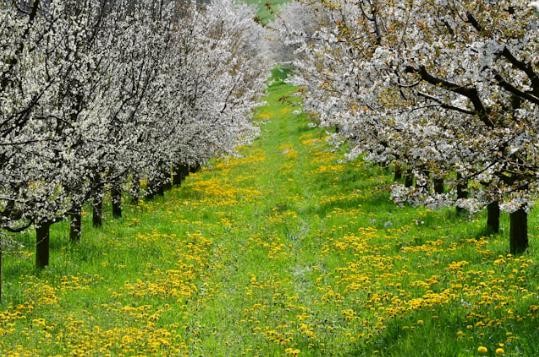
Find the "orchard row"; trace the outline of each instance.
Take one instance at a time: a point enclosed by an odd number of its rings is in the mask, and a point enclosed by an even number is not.
[[[340,138],[346,138],[351,144],[350,156],[364,155],[371,162],[394,167],[396,178],[405,182],[393,186],[392,196],[397,203],[424,204],[433,207],[455,205],[459,212],[476,211],[488,206],[488,231],[498,232],[500,211],[510,212],[510,252],[519,254],[528,248],[527,218],[539,188],[539,5],[525,0],[470,1],[414,0],[410,1],[346,0],[329,0],[320,2],[301,2],[288,5],[281,15],[282,38],[296,50],[294,83],[304,87],[307,110],[317,113],[317,119],[322,126],[336,127]]]
[[[37,233],[36,266],[43,267],[49,263],[49,226],[60,220],[71,218],[71,239],[78,242],[81,232],[81,211],[85,204],[93,205],[93,225],[101,225],[103,200],[110,191],[114,216],[121,216],[122,191],[129,190],[135,202],[143,195],[156,195],[173,182],[180,183],[185,175],[215,155],[232,152],[237,145],[248,142],[258,134],[250,120],[251,111],[264,86],[264,78],[267,68],[258,48],[263,30],[254,20],[254,11],[228,0],[218,0],[206,5],[176,0],[63,0],[43,1],[0,1],[0,231],[20,232],[34,225]],[[9,244],[5,234],[0,249]],[[141,182],[148,182],[147,188],[141,188]]]

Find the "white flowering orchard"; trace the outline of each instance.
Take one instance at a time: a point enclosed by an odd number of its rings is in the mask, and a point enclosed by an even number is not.
[[[0,231],[20,231],[35,225],[37,232],[36,264],[39,268],[48,264],[49,226],[69,216],[71,220],[71,239],[80,240],[82,207],[87,203],[93,204],[94,224],[100,226],[104,193],[110,190],[114,216],[121,216],[122,191],[129,188],[135,200],[139,198],[140,180],[144,178],[149,182],[148,195],[158,193],[173,182],[180,183],[187,173],[214,156],[232,152],[236,146],[252,139],[258,133],[250,121],[250,113],[263,88],[267,64],[257,51],[264,31],[254,20],[254,10],[229,0],[218,0],[206,5],[174,0],[102,0],[88,1],[62,0],[0,1]]]
[[[299,31],[287,31],[288,40],[299,47],[295,83],[307,87],[307,108],[316,112],[321,125],[333,126],[353,143],[352,155],[362,154],[374,162],[395,165],[398,178],[402,170],[407,181],[405,185],[395,184],[392,195],[396,201],[420,203],[432,206],[455,204],[461,209],[475,210],[489,206],[488,228],[498,231],[500,208],[511,214],[510,251],[516,254],[528,248],[527,216],[539,188],[539,17],[536,13],[537,3],[526,1],[439,1],[433,0],[389,1],[335,0],[316,5],[330,21],[321,21],[316,31],[304,35]]]

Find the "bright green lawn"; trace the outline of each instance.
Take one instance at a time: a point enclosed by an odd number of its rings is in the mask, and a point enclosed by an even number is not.
[[[422,209],[397,207],[387,199],[392,177],[384,170],[361,162],[340,163],[344,153],[332,151],[322,130],[309,128],[305,115],[295,113],[301,108],[293,87],[277,82],[268,88],[267,104],[257,110],[256,117],[262,127],[262,136],[250,147],[241,149],[242,157],[215,161],[187,181],[184,187],[167,192],[166,197],[137,207],[126,207],[124,220],[109,221],[101,231],[90,228],[87,216],[81,244],[69,245],[65,224],[54,226],[51,267],[38,274],[32,270],[33,258],[31,250],[6,258],[6,301],[0,311],[0,355],[71,355],[134,354],[214,356],[261,355],[319,355],[464,356],[477,354],[478,347],[485,346],[491,356],[498,347],[508,355],[539,355],[539,278],[538,221],[535,213],[530,221],[532,249],[522,258],[507,257],[507,222],[503,220],[503,235],[481,239],[484,216],[469,220],[456,218],[451,209],[437,212]],[[23,241],[31,248],[34,237],[29,234]]]

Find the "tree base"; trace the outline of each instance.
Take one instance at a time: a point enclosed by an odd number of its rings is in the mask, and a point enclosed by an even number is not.
[[[36,269],[42,269],[49,265],[49,256],[50,230],[51,222],[43,222],[36,227]]]
[[[491,234],[495,234],[499,233],[500,227],[500,210],[499,203],[497,201],[490,203],[487,207],[487,228],[486,226],[487,233]]]
[[[528,214],[524,208],[520,208],[520,209],[510,214],[510,254],[521,254],[527,250],[529,242],[528,241]]]

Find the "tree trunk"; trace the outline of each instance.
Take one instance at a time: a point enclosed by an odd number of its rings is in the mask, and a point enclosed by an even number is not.
[[[99,174],[95,180],[95,192],[93,196],[92,203],[92,222],[94,227],[101,227],[103,224],[103,194],[104,186],[101,179]]]
[[[121,182],[115,180],[112,184],[111,190],[112,206],[112,212],[113,218],[121,218],[122,216],[122,191]]]
[[[500,223],[500,210],[499,203],[497,201],[490,203],[487,207],[487,232],[490,233],[495,233],[493,234],[499,233]]]
[[[189,165],[185,164],[186,165],[182,165],[182,182],[185,181],[185,180],[189,175],[190,174]]]
[[[164,183],[160,180],[158,181],[156,181],[156,194],[160,196],[164,196],[165,187]]]
[[[140,179],[138,175],[134,175],[132,179],[131,197],[131,203],[135,205],[138,205],[140,198]]]
[[[395,163],[394,172],[394,181],[400,181],[402,179],[403,175],[401,166],[397,163]]]
[[[172,183],[175,186],[180,186],[181,184],[181,178],[180,171],[178,166],[175,166],[173,170]]]
[[[415,182],[416,188],[421,188],[428,192],[429,190],[429,181],[430,173],[428,170],[424,170],[420,173],[425,177],[425,181],[423,185],[420,180],[416,180],[416,184]]]
[[[177,165],[174,167],[173,174],[173,178],[172,182],[174,184],[172,185],[179,186],[182,184],[184,172],[183,165]]]
[[[414,178],[413,173],[412,174],[411,170],[407,170],[405,176],[405,187],[411,187],[413,186],[413,182]]]
[[[155,179],[150,179],[148,182],[148,186],[146,194],[146,199],[151,200],[155,197],[155,191],[156,187],[155,183]]]
[[[79,242],[81,238],[82,226],[82,215],[81,208],[80,206],[76,206],[74,207],[73,207],[69,215],[71,220],[70,223],[70,241],[73,242]]]
[[[161,194],[160,193],[161,188],[160,187],[161,185],[157,178],[153,178],[149,180],[148,186],[148,190],[147,195],[146,194],[147,199],[154,199],[157,194]]]
[[[468,198],[468,184],[467,180],[463,180],[461,175],[457,173],[457,199],[464,199]],[[465,208],[459,207],[457,205],[456,209],[457,215],[464,215],[466,212]]]
[[[101,227],[103,224],[103,200],[101,196],[94,198],[94,200],[92,206],[93,211],[92,218],[92,222],[94,227]]]
[[[1,236],[0,237],[0,305],[2,302],[3,293],[2,288],[3,284],[2,273],[2,269],[3,259],[2,254],[3,244]]]
[[[202,166],[198,163],[191,165],[189,168],[190,173],[195,173],[199,171],[201,167]]]
[[[170,170],[166,170],[163,174],[164,177],[164,181],[162,185],[164,191],[169,191],[171,188],[172,190],[172,181],[171,174]]]
[[[443,194],[444,192],[444,182],[443,178],[434,178],[433,180],[434,192],[438,194]]]
[[[36,268],[40,269],[44,268],[49,265],[49,250],[50,234],[50,230],[51,222],[43,222],[36,226]]]
[[[510,214],[510,254],[520,254],[526,251],[528,247],[528,214],[524,208],[521,208],[516,211]]]

